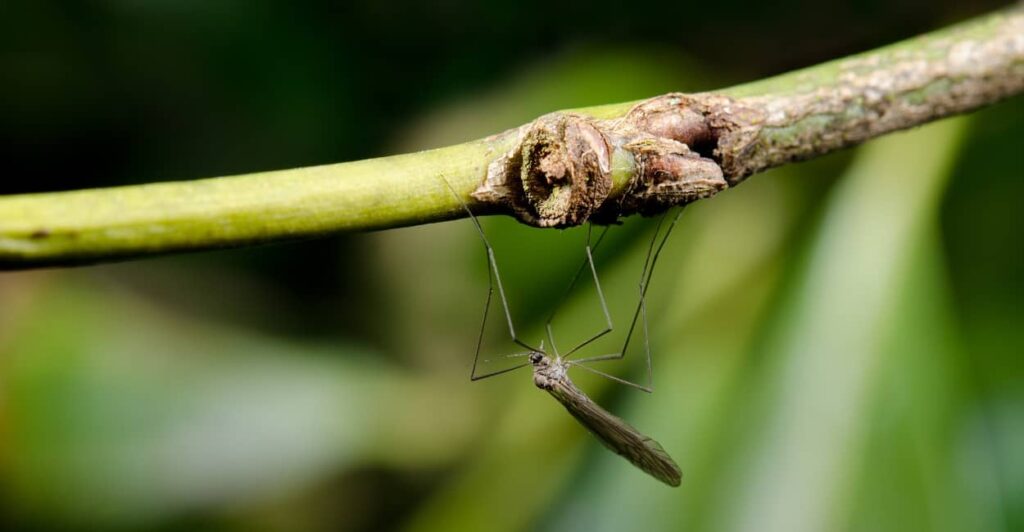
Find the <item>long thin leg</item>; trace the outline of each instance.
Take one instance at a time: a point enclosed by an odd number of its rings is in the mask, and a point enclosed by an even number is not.
[[[494,376],[510,372],[531,364],[527,362],[483,375],[472,377],[471,375],[471,380],[479,380],[487,377]],[[504,355],[504,358],[512,358],[525,357],[533,354],[533,350],[529,352],[512,354]],[[490,362],[486,358],[484,362]],[[541,350],[544,348],[541,345]]]
[[[481,238],[487,254],[489,281],[489,288],[487,296],[471,374],[471,380],[475,381],[509,372],[529,365],[529,362],[481,375],[476,374],[489,311],[493,297],[495,283],[497,285],[507,323],[512,340],[518,345],[532,352],[538,350],[518,338],[516,334],[512,318],[498,268],[493,248],[487,239],[481,225],[466,203],[458,195],[447,180],[441,175],[442,180],[467,213]]]
[[[647,387],[596,369],[582,364],[578,361],[569,361],[569,365],[573,367],[578,367],[587,371],[604,377],[614,381],[640,390],[649,393],[653,392],[653,388],[648,383]]]
[[[605,320],[605,328],[593,336],[577,345],[564,354],[561,358],[567,358],[580,349],[607,334],[613,330],[613,324],[594,264],[593,257],[593,251],[603,240],[609,228],[604,228],[595,245],[591,247],[592,224],[588,228],[585,250],[585,259],[573,278],[562,300],[568,295],[584,270],[588,267],[591,273]],[[555,315],[553,311],[546,324],[549,337],[551,336],[551,325]],[[556,309],[561,306],[561,301]]]
[[[588,266],[588,260],[584,258],[568,285],[556,304],[553,306],[552,313],[550,314],[546,323],[546,328],[550,333],[551,325],[557,313],[565,302],[584,271]],[[602,230],[596,242],[590,247],[591,251],[595,252],[603,241],[607,233],[609,227],[605,226]],[[587,237],[588,245],[591,238],[592,230],[592,225],[588,225],[588,232]]]
[[[644,339],[644,348],[646,359],[646,386],[634,383],[618,378],[612,379],[648,392],[653,391],[653,376],[652,361],[646,309],[646,295],[653,273],[654,267],[668,238],[682,214],[681,208],[672,219],[663,236],[659,240],[658,236],[666,215],[659,221],[651,241],[644,264],[639,285],[639,302],[625,339],[622,349],[617,353],[595,356],[582,359],[573,362],[574,367],[585,363],[612,360],[619,360],[624,358],[638,319],[642,319]],[[592,368],[586,368],[596,373],[603,374]]]

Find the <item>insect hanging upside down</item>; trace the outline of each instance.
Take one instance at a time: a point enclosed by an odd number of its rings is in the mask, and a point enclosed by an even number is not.
[[[590,270],[605,321],[605,328],[561,355],[555,345],[552,328],[555,313],[550,314],[545,326],[552,351],[550,356],[544,349],[542,341],[539,347],[531,346],[517,336],[493,249],[476,217],[443,176],[442,180],[470,217],[485,247],[489,268],[490,284],[470,379],[474,381],[499,375],[532,365],[534,384],[549,393],[605,446],[648,474],[673,487],[681,484],[681,470],[658,442],[646,436],[621,419],[598,406],[572,382],[566,371],[571,367],[576,367],[649,393],[653,391],[651,353],[647,327],[645,298],[655,264],[663,247],[680,216],[681,210],[674,215],[662,236],[661,231],[665,217],[659,220],[648,248],[639,283],[639,301],[621,349],[616,353],[572,359],[576,352],[613,330],[612,321],[597,274],[591,251],[601,244],[607,229],[602,233],[595,244],[591,247],[591,228],[587,233],[584,262],[576,272],[562,300],[569,294],[584,271]],[[477,373],[488,314],[496,287],[512,341],[528,351],[505,357],[527,357],[527,362],[487,373]],[[637,384],[590,367],[589,363],[623,359],[639,320],[642,324],[647,378],[646,385]]]
[[[569,364],[559,359],[552,360],[540,352],[534,352],[529,355],[529,360],[533,367],[533,379],[536,386],[546,391],[562,404],[580,423],[595,435],[607,448],[629,460],[632,464],[661,481],[673,487],[680,486],[682,473],[679,467],[658,442],[644,435],[623,420],[604,410],[574,385],[568,376],[567,371]]]

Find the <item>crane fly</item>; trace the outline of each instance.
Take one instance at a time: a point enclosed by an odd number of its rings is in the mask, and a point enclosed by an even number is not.
[[[576,272],[562,298],[563,302],[583,273],[588,269],[593,279],[605,321],[604,329],[575,346],[564,354],[560,354],[555,346],[552,330],[552,323],[560,301],[544,326],[552,353],[545,350],[543,341],[535,348],[517,336],[493,249],[476,217],[443,176],[442,180],[470,217],[485,247],[488,263],[489,289],[470,379],[475,381],[503,374],[532,365],[534,384],[554,397],[569,413],[607,448],[626,459],[638,468],[670,486],[680,486],[682,471],[660,444],[598,405],[576,386],[569,377],[568,369],[577,367],[649,393],[653,391],[650,346],[647,325],[645,298],[655,263],[681,214],[681,209],[673,216],[664,234],[659,237],[666,216],[659,220],[647,251],[639,285],[639,301],[623,345],[619,352],[578,359],[571,358],[577,351],[613,331],[612,322],[593,261],[593,250],[599,246],[608,230],[606,226],[595,243],[591,247],[592,226],[588,226],[585,250],[585,260]],[[496,286],[512,341],[527,351],[506,357],[525,357],[527,361],[488,373],[478,374],[478,366],[488,314]],[[623,359],[638,320],[642,320],[646,361],[646,385],[634,383],[588,366],[588,363]]]

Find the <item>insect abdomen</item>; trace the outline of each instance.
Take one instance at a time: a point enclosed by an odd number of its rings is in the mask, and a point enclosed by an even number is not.
[[[591,400],[566,379],[552,382],[551,388],[544,388],[554,397],[585,427],[599,439],[607,448],[629,460],[632,464],[670,486],[679,486],[681,482],[681,471],[678,466],[658,442],[644,435],[624,421],[605,410]]]

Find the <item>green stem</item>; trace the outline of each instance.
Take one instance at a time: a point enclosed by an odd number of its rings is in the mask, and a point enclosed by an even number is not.
[[[353,162],[202,180],[65,192],[0,197],[0,270],[116,260],[136,256],[306,238],[333,233],[415,225],[464,216],[460,203],[440,178],[445,178],[460,197],[480,213],[496,212],[496,205],[482,203],[470,195],[485,181],[490,163],[517,147],[518,129],[485,139],[434,150]],[[813,157],[893,131],[980,107],[1024,91],[1024,8],[1018,6],[880,49],[761,81],[689,98],[697,104],[709,99],[702,118],[716,132],[714,156],[730,186],[737,184],[746,176],[789,161]],[[574,110],[576,114],[604,120],[621,118],[637,106],[638,101]],[[614,172],[612,196],[623,193],[635,167],[627,161]]]
[[[462,206],[438,177],[443,175],[466,202],[484,170],[494,143],[478,141],[434,150],[353,162],[200,180],[41,194],[18,195],[0,198],[0,269],[99,261],[177,251],[216,248],[312,237],[342,231],[368,230],[433,222],[463,215]]]

